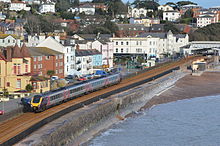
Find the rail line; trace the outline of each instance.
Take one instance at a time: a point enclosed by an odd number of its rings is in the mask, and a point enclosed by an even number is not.
[[[130,89],[134,87],[145,83],[153,80],[170,73],[174,70],[179,69],[180,65],[182,65],[190,61],[197,59],[197,57],[192,57],[190,58],[183,59],[179,61],[166,64],[162,66],[156,67],[154,69],[143,72],[139,74],[134,74],[132,77],[124,79],[120,84],[116,85],[103,89],[75,99],[62,104],[51,108],[43,112],[35,114],[36,113],[25,113],[8,121],[0,123],[0,145],[6,146],[15,144],[38,129],[50,122],[66,114],[71,112],[84,106],[105,98],[109,97],[111,95]]]

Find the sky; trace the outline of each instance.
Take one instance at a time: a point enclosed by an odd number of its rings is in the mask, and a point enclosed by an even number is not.
[[[201,6],[205,8],[208,8],[216,6],[220,6],[220,0],[191,0],[191,1],[196,3]],[[182,0],[159,0],[160,5],[161,4],[164,4],[168,2],[177,2]],[[135,0],[129,0],[129,1],[129,2],[133,2]],[[122,0],[124,1],[122,2],[127,2],[128,0]],[[88,0],[79,0],[82,1],[90,1]],[[187,1],[189,0],[185,0]]]

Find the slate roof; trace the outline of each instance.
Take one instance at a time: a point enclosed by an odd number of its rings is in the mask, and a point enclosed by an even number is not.
[[[59,52],[46,47],[28,47],[29,51],[31,56],[53,56],[61,54],[64,54],[61,52]]]
[[[135,31],[144,31],[142,30],[147,31],[149,30],[149,27],[146,27],[142,24],[117,24],[117,25],[120,31],[121,30],[129,30],[130,28],[130,31],[134,31],[134,27],[135,29]]]
[[[81,50],[83,49],[77,49],[76,52],[76,57],[79,56],[89,56],[101,54],[99,55],[103,54],[102,53],[95,49]]]

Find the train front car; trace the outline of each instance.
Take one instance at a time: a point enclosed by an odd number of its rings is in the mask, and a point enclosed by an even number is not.
[[[41,104],[43,99],[42,95],[36,95],[32,98],[31,102],[31,106],[34,112],[39,112],[43,109],[41,109]]]

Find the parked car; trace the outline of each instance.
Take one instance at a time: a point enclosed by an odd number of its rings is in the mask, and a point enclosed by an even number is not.
[[[108,73],[102,70],[97,70],[94,76],[97,77],[107,76],[108,74]]]
[[[87,79],[93,79],[94,77],[94,75],[93,74],[89,74],[85,76],[83,76]]]
[[[87,79],[85,77],[82,77],[78,78],[78,81],[85,81]]]
[[[54,80],[58,80],[60,78],[57,76],[52,76],[51,78],[52,82]]]
[[[4,115],[4,111],[2,110],[0,110],[0,115]]]

